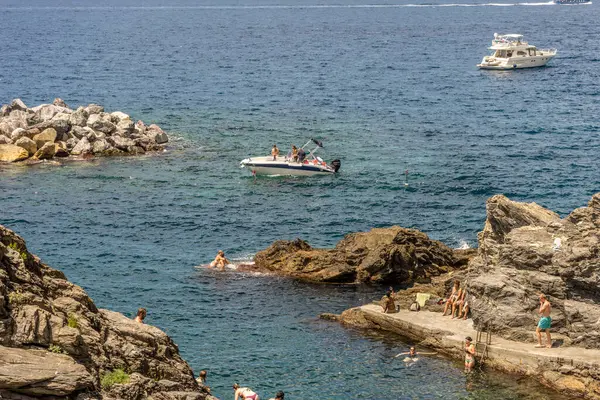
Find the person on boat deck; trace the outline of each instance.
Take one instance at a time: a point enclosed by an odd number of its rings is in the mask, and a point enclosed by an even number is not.
[[[299,148],[301,149],[298,149],[298,162],[302,163],[306,157],[306,154],[303,148]]]
[[[296,146],[294,145],[292,145],[291,156],[292,161],[294,162],[298,162],[298,150]]]
[[[139,308],[137,312],[136,317],[133,319],[137,322],[142,324],[145,322],[143,322],[147,314],[147,310],[144,308]]]
[[[249,388],[245,387],[240,387],[238,383],[234,383],[233,388],[235,395],[235,396],[234,400],[259,400],[259,396],[253,391]]]
[[[225,256],[223,250],[219,250],[214,260],[210,263],[209,267],[218,267],[220,270],[224,270],[226,265],[231,263],[230,262]]]
[[[271,155],[273,156],[273,161],[276,161],[277,157],[278,155],[279,157],[279,150],[276,145],[275,143],[271,151]]]

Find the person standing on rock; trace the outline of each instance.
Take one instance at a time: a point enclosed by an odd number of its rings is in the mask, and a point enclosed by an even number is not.
[[[545,347],[550,348],[552,347],[551,335],[549,330],[551,326],[551,319],[550,315],[551,311],[551,305],[550,303],[544,294],[540,294],[540,307],[538,312],[541,316],[541,318],[537,325],[536,332],[538,343],[535,347],[540,348],[544,347],[542,343],[542,336],[541,331],[545,330],[547,339]]]

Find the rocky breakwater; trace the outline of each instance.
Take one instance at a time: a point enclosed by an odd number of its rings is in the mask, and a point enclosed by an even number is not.
[[[0,225],[0,398],[25,400],[42,398],[51,399],[208,399],[212,398],[196,382],[189,366],[179,355],[178,348],[166,334],[157,328],[136,322],[116,312],[99,309],[81,288],[69,282],[62,273],[43,264],[38,257],[28,252],[24,240],[13,232]]]
[[[70,108],[60,99],[55,99],[53,104],[43,104],[29,109],[20,99],[16,99],[0,108],[0,161],[11,162],[26,160],[42,160],[60,157],[93,155],[104,156],[143,154],[147,152],[163,150],[163,144],[168,142],[168,137],[160,127],[154,124],[147,126],[141,121],[134,122],[129,115],[119,111],[107,113],[102,106],[91,104],[85,107],[79,107],[75,110]]]
[[[432,278],[466,265],[471,253],[452,249],[438,241],[429,239],[428,235],[416,230],[395,226],[387,228],[377,228],[367,232],[349,234],[332,249],[314,249],[306,242],[299,239],[292,241],[276,241],[268,248],[256,254],[254,268],[258,270],[289,276],[305,280],[328,283],[389,283],[400,284],[416,282],[429,282]]]

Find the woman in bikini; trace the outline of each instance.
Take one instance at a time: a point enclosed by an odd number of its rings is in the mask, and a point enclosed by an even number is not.
[[[225,256],[223,251],[219,250],[214,260],[210,263],[209,268],[216,267],[217,267],[221,270],[224,270],[226,265],[230,264],[230,262]]]
[[[475,364],[475,346],[472,342],[472,338],[468,336],[465,339],[465,372],[469,374],[472,370],[472,369]]]
[[[235,391],[235,396],[234,400],[259,400],[259,396],[253,391],[249,388],[245,387],[241,387],[236,383],[234,383],[233,387],[234,393]]]
[[[460,286],[460,281],[456,280],[455,279],[453,288],[450,296],[446,301],[445,307],[444,309],[443,316],[445,316],[447,312],[449,307],[453,305],[453,304],[457,299]]]

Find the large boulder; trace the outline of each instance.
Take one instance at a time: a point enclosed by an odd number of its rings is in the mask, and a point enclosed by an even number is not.
[[[34,136],[33,139],[36,143],[37,147],[40,148],[47,142],[54,143],[57,137],[57,131],[53,128],[47,128],[40,133]]]
[[[93,154],[104,154],[105,152],[111,148],[110,144],[104,139],[98,139],[93,143],[92,150]]]
[[[135,144],[131,139],[125,138],[118,136],[115,135],[107,138],[108,143],[120,150],[128,152]]]
[[[77,110],[70,114],[69,118],[69,122],[73,127],[77,126],[81,127],[86,126],[86,124],[88,117],[88,113],[85,108],[81,107],[80,106]]]
[[[56,150],[55,143],[51,142],[47,142],[43,144],[43,146],[38,149],[34,155],[34,159],[42,160],[45,159],[51,159],[55,156]]]
[[[11,110],[16,110],[27,111],[28,109],[24,102],[20,99],[13,99],[10,105]]]
[[[158,144],[168,143],[168,138],[164,131],[158,126],[154,124],[153,124],[148,127],[146,131],[146,135],[152,139],[152,140]]]
[[[12,144],[12,140],[8,137],[4,135],[0,135],[0,144]]]
[[[16,128],[11,134],[11,139],[15,142],[19,139],[27,136],[27,130],[26,130],[22,128]]]
[[[99,114],[94,114],[90,115],[86,123],[88,127],[92,128],[93,130],[102,132],[106,134],[110,134],[115,131],[116,127],[111,120],[110,115],[111,114],[101,113]]]
[[[593,196],[587,206],[576,210],[563,220],[555,213],[533,203],[526,204],[512,201],[501,194],[490,198],[487,203],[487,218],[483,231],[478,234],[479,247],[477,256],[470,262],[466,281],[469,292],[473,297],[471,310],[475,325],[478,329],[489,330],[509,339],[528,341],[532,339],[538,318],[539,294],[544,293],[552,304],[553,331],[564,335],[565,345],[570,343],[588,347],[600,348],[600,207],[600,193]]]
[[[140,399],[145,398],[167,399],[171,398],[208,399],[206,391],[199,387],[189,366],[180,356],[177,346],[163,331],[152,326],[138,323],[118,313],[98,309],[82,288],[67,281],[64,274],[42,263],[40,259],[29,252],[23,239],[8,229],[0,225],[0,334],[0,395],[4,398],[18,398],[24,396],[47,398],[87,398],[87,394],[94,392],[98,398]],[[101,376],[116,369],[122,369],[130,375],[130,382],[122,392],[119,384],[111,388],[100,386]],[[171,397],[174,391],[180,392],[176,397]]]
[[[88,115],[97,114],[104,112],[104,107],[101,106],[96,104],[89,104],[86,108],[85,106],[85,110]]]
[[[36,142],[29,138],[25,136],[20,138],[14,144],[22,148],[28,151],[29,156],[33,156],[37,150],[37,147]]]
[[[381,283],[387,282],[400,283],[427,282],[433,277],[464,266],[467,261],[463,258],[455,256],[454,251],[439,241],[432,240],[425,234],[419,231],[395,226],[388,228],[377,228],[367,232],[349,234],[332,249],[314,249],[302,240],[288,241],[277,241],[268,248],[257,253],[254,260],[256,269],[269,271],[302,279],[321,282],[350,283],[372,282]]]
[[[21,161],[27,159],[29,155],[28,151],[21,147],[13,144],[0,144],[0,161],[5,162],[12,162]]]
[[[79,155],[89,153],[91,153],[92,149],[92,147],[87,137],[83,137],[71,150],[71,154],[75,155]]]

